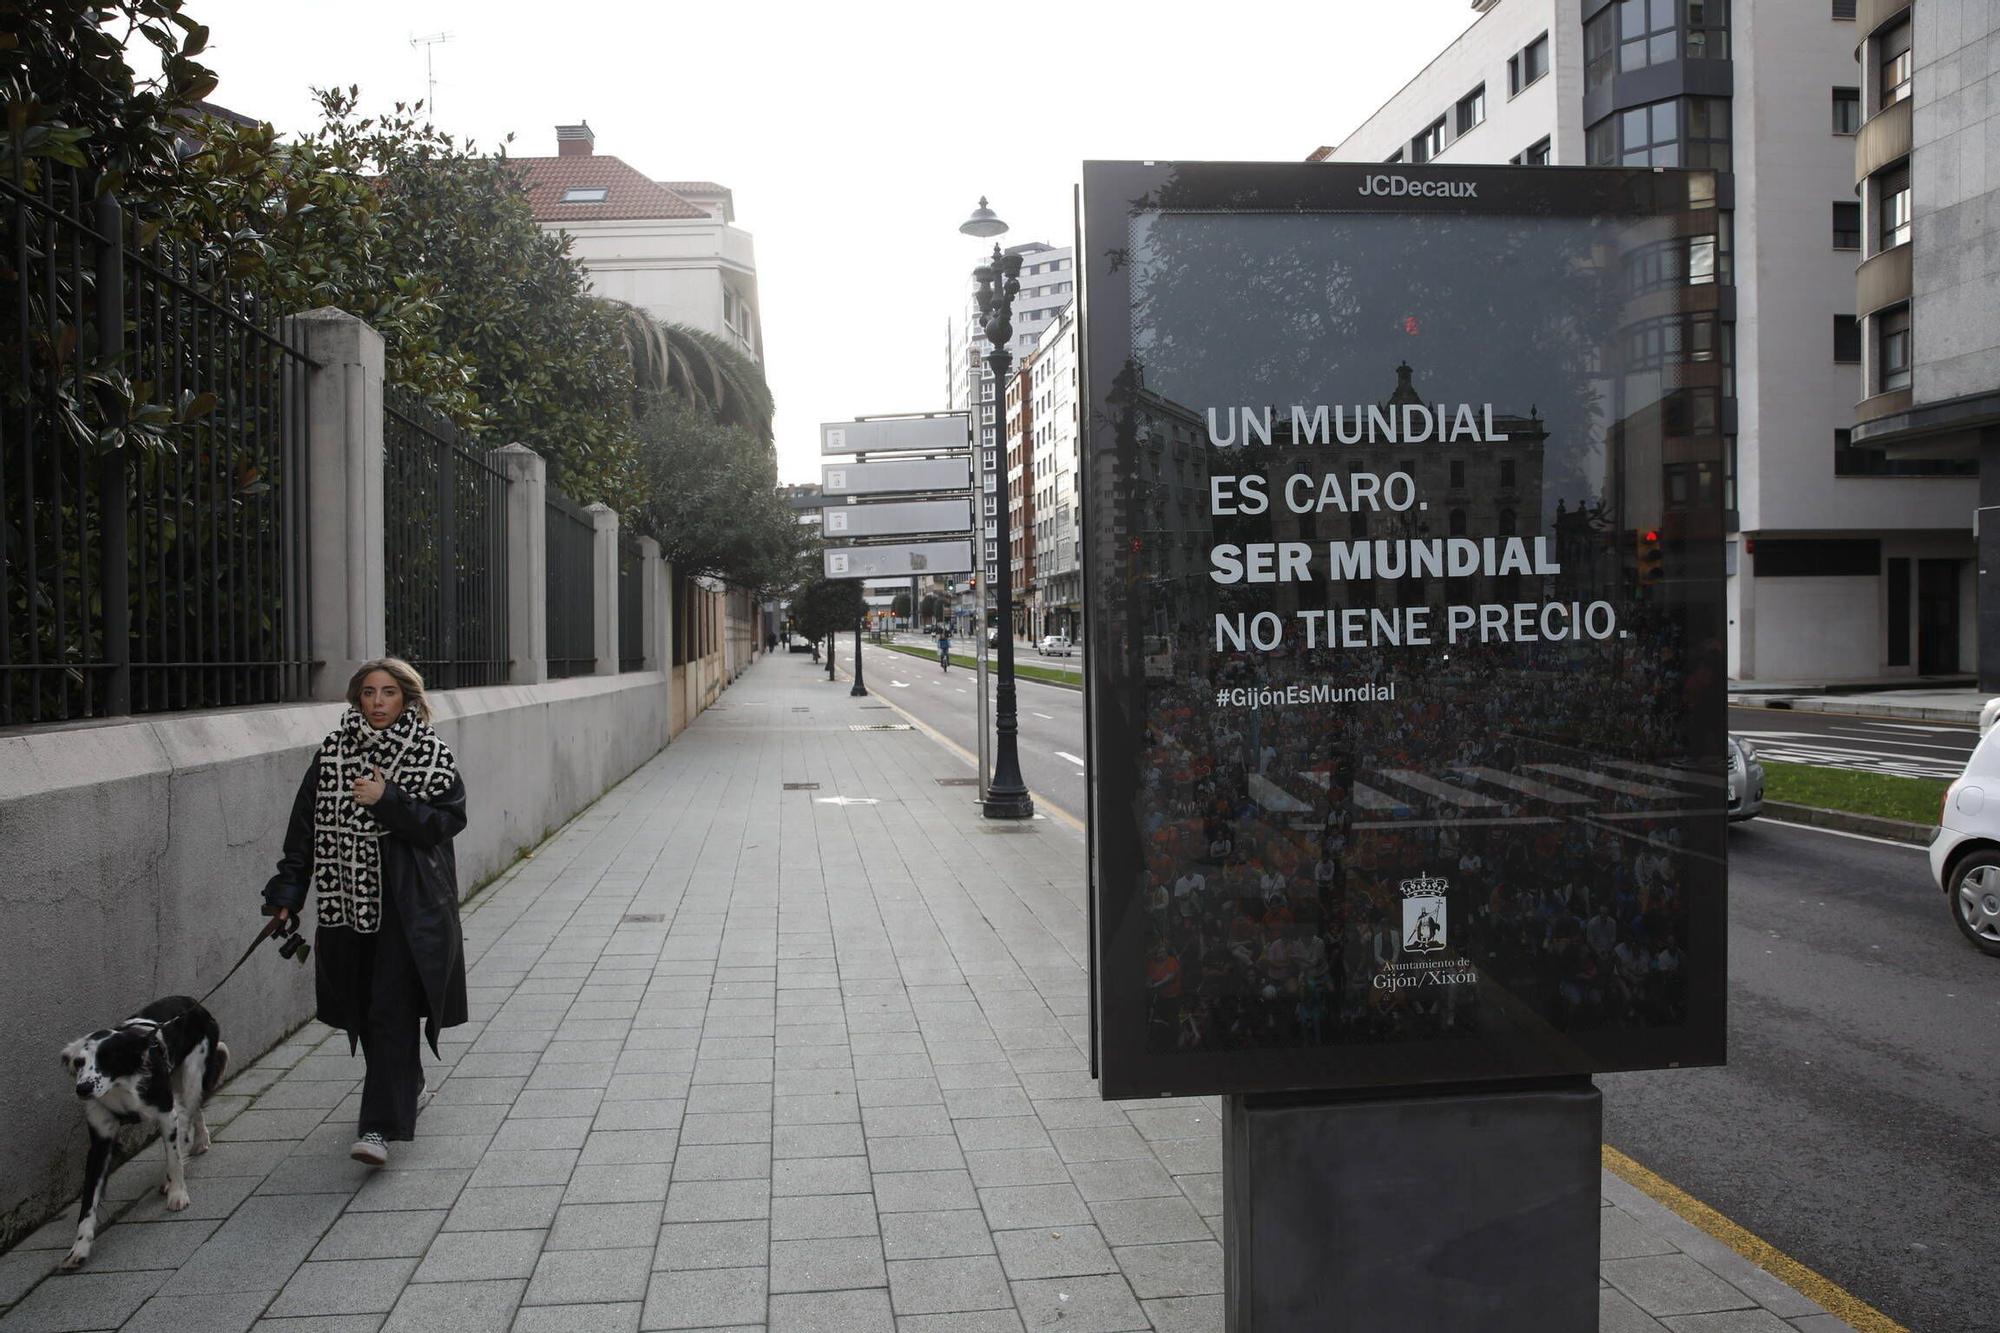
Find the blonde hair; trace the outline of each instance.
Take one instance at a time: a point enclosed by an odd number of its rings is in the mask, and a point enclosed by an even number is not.
[[[397,657],[385,656],[362,663],[350,679],[346,693],[349,706],[359,707],[361,690],[364,680],[375,671],[386,672],[396,681],[404,696],[406,709],[414,710],[419,719],[428,723],[432,717],[421,675],[410,663]]]

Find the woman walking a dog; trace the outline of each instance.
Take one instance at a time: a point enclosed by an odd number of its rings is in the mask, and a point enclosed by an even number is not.
[[[365,1056],[366,1068],[353,1158],[373,1166],[387,1164],[389,1142],[410,1140],[425,1091],[418,1027],[436,1055],[439,1030],[467,1022],[466,980],[452,839],[466,826],[466,791],[450,751],[432,727],[422,678],[407,662],[386,657],[363,664],[348,683],[346,711],[319,747],[295,799],[277,872],[263,890],[266,908],[288,930],[303,908],[309,887],[317,893],[316,986],[319,1021],[344,1030]]]

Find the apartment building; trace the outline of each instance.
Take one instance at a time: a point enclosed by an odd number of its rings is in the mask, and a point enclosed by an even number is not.
[[[582,123],[556,127],[557,156],[510,158],[522,178],[534,218],[546,231],[566,233],[595,293],[639,307],[656,318],[700,329],[724,338],[755,359],[762,361],[762,332],[752,235],[735,225],[732,191],[711,181],[656,181],[614,155],[597,153],[592,128]]]
[[[1855,83],[1849,116],[1859,121],[1854,147],[1855,211],[1861,258],[1855,280],[1863,372],[1851,438],[1858,451],[1906,469],[1929,468],[1948,475],[1977,472],[1981,514],[2000,515],[2000,8],[1955,0],[1864,0],[1857,6]],[[1954,553],[1890,557],[1884,570],[1893,654],[1926,672],[1951,661],[1975,657],[1982,691],[2000,691],[2000,523],[1978,523],[1979,560],[1968,562]]]
[[[1940,628],[1933,643],[1957,646],[1924,657],[1909,649],[1915,611],[1894,585],[1899,572],[1931,567],[1954,594],[1934,598],[1934,613],[1954,625],[1970,618],[1974,465],[1896,457],[1855,432],[1867,372],[1854,273],[1864,230],[1854,187],[1862,89],[1857,80],[1855,0],[1475,0],[1476,22],[1346,138],[1311,155],[1316,160],[1713,168],[1730,215],[1709,276],[1732,287],[1713,313],[1661,332],[1721,369],[1711,384],[1685,391],[1683,432],[1722,437],[1723,470],[1673,478],[1666,505],[1709,503],[1718,487],[1728,519],[1729,671],[1740,681],[1874,680],[1969,670],[1971,637]]]
[[[1082,632],[1082,512],[1080,486],[1079,356],[1076,308],[1073,303],[1061,310],[1043,332],[1027,366],[1027,389],[1033,412],[1030,459],[1025,483],[1033,504],[1032,540],[1037,579],[1033,618],[1037,635],[1062,634],[1080,640]]]
[[[1035,495],[1026,482],[1031,460],[1036,413],[1029,389],[1032,353],[1015,368],[1005,391],[1004,454],[1002,464],[1004,468],[1012,610],[1012,630],[1016,637],[1031,637],[1034,631],[1033,608],[1036,596]]]

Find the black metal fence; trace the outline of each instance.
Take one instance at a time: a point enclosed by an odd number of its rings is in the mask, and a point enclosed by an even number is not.
[[[417,665],[431,687],[444,689],[505,683],[510,659],[507,586],[507,475],[491,465],[446,418],[407,395],[390,391],[384,419],[384,498],[386,589],[386,639],[389,651]]]
[[[619,546],[617,602],[619,608],[618,631],[619,672],[632,672],[644,669],[643,565],[641,548],[635,539],[621,535]]]
[[[277,701],[303,695],[308,671],[306,362],[258,298],[226,273],[222,255],[157,237],[140,245],[114,196],[96,193],[78,172],[16,155],[0,185],[0,673],[0,725]]]
[[[594,526],[588,514],[572,500],[551,488],[547,491],[546,514],[547,584],[546,589],[548,674],[551,679],[590,674],[596,670],[595,605],[593,568]]]

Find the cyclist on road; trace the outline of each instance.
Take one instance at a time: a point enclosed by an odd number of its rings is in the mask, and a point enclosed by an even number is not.
[[[948,672],[951,644],[949,629],[941,628],[938,634],[938,652],[941,669]]]

